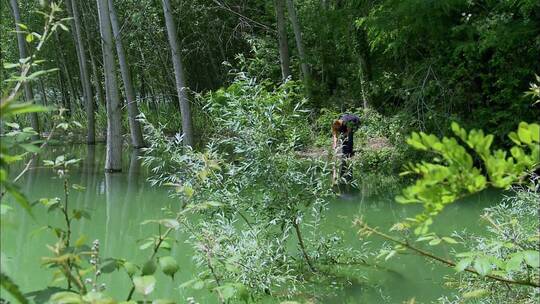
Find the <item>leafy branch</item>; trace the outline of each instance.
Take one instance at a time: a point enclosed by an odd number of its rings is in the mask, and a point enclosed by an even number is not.
[[[403,247],[408,249],[430,259],[435,260],[450,267],[454,267],[458,266],[458,263],[448,259],[438,256],[433,253],[427,251],[414,246],[407,241],[401,240],[397,238],[384,233],[370,226],[361,219],[356,219],[354,224],[360,228],[359,233],[365,235],[374,234],[392,242],[396,243]],[[470,267],[467,267],[462,270],[480,276],[489,278],[503,283],[527,286],[534,287],[540,287],[540,282],[535,282],[528,280],[514,280],[490,274],[484,275],[478,271]]]

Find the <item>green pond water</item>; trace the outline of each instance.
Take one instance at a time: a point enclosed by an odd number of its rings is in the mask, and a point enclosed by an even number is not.
[[[177,201],[169,197],[166,189],[151,187],[145,180],[146,170],[142,168],[134,152],[127,151],[124,158],[124,172],[116,174],[103,173],[105,146],[67,145],[50,147],[40,157],[35,168],[29,171],[20,182],[21,188],[31,199],[61,197],[63,192],[63,184],[50,169],[40,167],[45,159],[53,159],[58,155],[64,154],[83,159],[70,173],[72,182],[86,187],[86,192],[70,191],[70,207],[89,210],[93,219],[77,221],[73,224],[73,239],[85,234],[89,244],[94,238],[101,241],[101,257],[117,257],[140,263],[148,257],[148,252],[139,250],[140,240],[155,232],[147,225],[140,225],[143,220],[162,218],[162,207],[177,205]],[[426,262],[424,258],[410,254],[396,256],[384,264],[385,269],[376,269],[364,266],[336,269],[339,274],[349,276],[348,280],[330,279],[321,284],[307,287],[304,294],[315,303],[401,303],[414,297],[417,303],[429,303],[444,295],[451,295],[452,291],[443,286],[445,275],[452,275],[454,271],[440,265]],[[65,282],[53,283],[52,272],[41,265],[41,257],[50,255],[45,244],[53,244],[55,239],[52,233],[38,229],[47,225],[58,225],[63,222],[60,214],[46,212],[43,208],[35,207],[34,218],[16,206],[1,218],[1,246],[2,272],[6,273],[26,292],[40,290],[50,286],[65,287]],[[367,181],[355,193],[346,195],[330,203],[322,228],[327,233],[340,233],[348,245],[359,248],[365,240],[359,240],[352,225],[353,219],[361,214],[369,224],[386,230],[398,221],[419,211],[417,207],[397,204],[392,200],[395,193],[391,188],[376,189],[377,182]],[[181,268],[174,281],[160,273],[156,274],[158,281],[153,295],[173,299],[180,303],[192,296],[200,303],[216,303],[215,296],[206,291],[179,288],[179,284],[194,278],[199,271],[192,258],[192,250],[189,244],[185,244],[186,236],[179,229],[173,237],[178,240],[170,254],[178,259]],[[481,234],[483,230],[479,218],[482,209],[498,201],[500,193],[488,191],[449,206],[437,220],[433,227],[434,231],[441,235],[450,235],[453,231],[466,229]],[[124,299],[131,285],[125,271],[118,271],[102,276],[101,281],[107,285],[107,293],[118,299]],[[371,236],[367,247],[378,248],[384,241]],[[437,253],[446,254],[444,246],[438,246]],[[280,302],[274,299],[264,299],[266,303]],[[0,297],[10,299],[3,290]],[[35,302],[45,302],[43,298]]]

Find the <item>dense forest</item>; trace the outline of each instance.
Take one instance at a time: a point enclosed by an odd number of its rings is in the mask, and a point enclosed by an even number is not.
[[[532,0],[498,1],[457,0],[439,1],[400,0],[94,0],[0,0],[1,93],[0,116],[1,303],[469,303],[536,303],[540,293],[539,179],[540,165],[540,2]]]

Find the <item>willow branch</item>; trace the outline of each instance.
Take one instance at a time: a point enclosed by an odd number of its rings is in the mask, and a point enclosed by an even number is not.
[[[371,227],[366,224],[361,222],[356,223],[361,226],[362,230],[375,234],[385,239],[389,240],[402,246],[423,256],[440,262],[446,265],[451,267],[455,267],[457,265],[454,261],[437,256],[432,253],[419,248],[413,246],[407,242],[400,240]],[[518,285],[536,287],[540,287],[540,282],[536,282],[521,280],[515,280],[509,279],[494,275],[485,275],[485,277],[504,283]],[[463,270],[478,276],[482,276],[481,274],[472,268],[468,267]]]

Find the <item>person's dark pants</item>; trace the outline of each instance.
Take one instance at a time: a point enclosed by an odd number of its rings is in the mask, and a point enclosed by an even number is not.
[[[344,178],[347,183],[351,182],[353,175],[352,168],[349,167],[348,160],[350,158],[354,155],[353,132],[349,132],[348,136],[342,136],[343,143],[342,150],[342,155],[340,175],[341,178]]]

